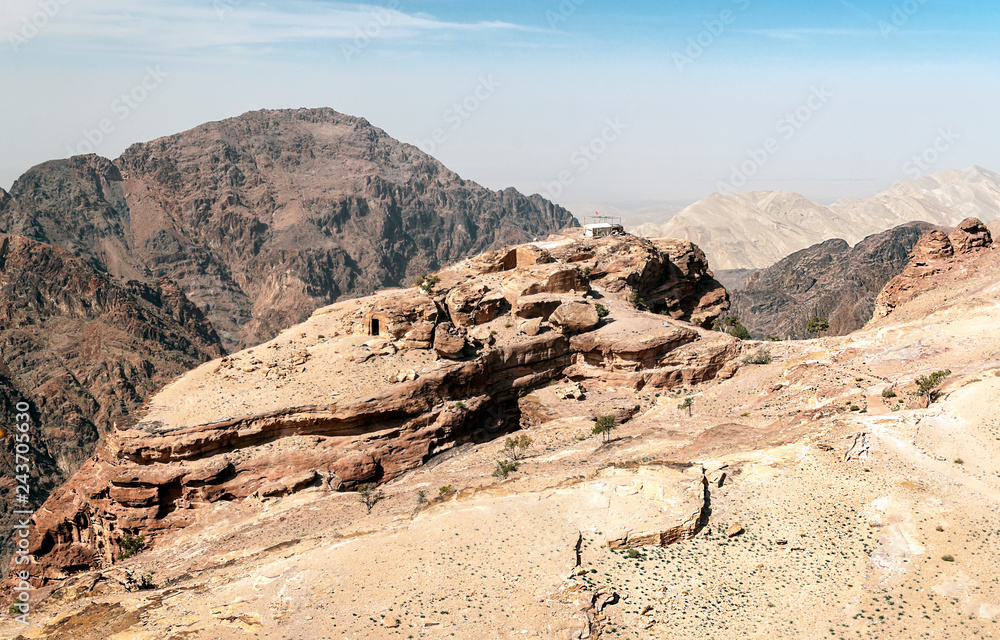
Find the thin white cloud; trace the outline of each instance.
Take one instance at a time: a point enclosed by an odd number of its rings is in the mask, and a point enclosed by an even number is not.
[[[500,21],[457,22],[442,20],[423,14],[416,15],[378,5],[300,0],[277,3],[249,2],[245,0],[182,0],[178,2],[155,0],[139,3],[122,0],[53,0],[52,5],[60,7],[50,15],[39,17],[40,5],[34,0],[8,0],[0,11],[0,37],[21,34],[26,25],[43,23],[32,36],[66,48],[86,50],[122,50],[172,52],[220,47],[254,46],[338,40],[348,42],[384,39],[413,39],[422,37],[495,32],[525,32],[542,30]]]

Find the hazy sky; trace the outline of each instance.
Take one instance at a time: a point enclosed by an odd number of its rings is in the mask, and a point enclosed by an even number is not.
[[[371,5],[308,0],[261,2],[241,0],[5,0],[0,7],[0,83],[3,91],[0,124],[0,186],[7,188],[27,168],[42,161],[91,150],[112,159],[130,145],[259,108],[323,106],[364,117],[398,139],[421,146],[463,176],[495,189],[511,186],[565,203],[592,201],[628,207],[696,199],[723,188],[796,190],[814,198],[871,194],[904,178],[977,164],[1000,171],[1000,8],[995,1],[739,0],[665,2],[574,0],[484,2],[477,0],[397,0]]]

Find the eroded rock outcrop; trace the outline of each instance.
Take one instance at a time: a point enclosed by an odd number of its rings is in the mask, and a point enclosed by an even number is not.
[[[913,251],[908,264],[902,273],[889,282],[878,296],[874,315],[875,319],[885,318],[893,312],[896,308],[934,286],[935,277],[993,247],[993,241],[989,230],[981,221],[975,218],[965,219],[949,236],[938,229],[922,236]]]
[[[113,563],[122,536],[142,534],[153,542],[164,533],[188,526],[198,509],[220,500],[264,500],[320,484],[342,489],[392,479],[460,443],[490,439],[520,426],[519,400],[557,378],[600,379],[617,388],[667,388],[709,381],[739,354],[738,341],[727,335],[637,308],[630,300],[637,289],[697,320],[715,312],[721,303],[709,295],[708,307],[701,308],[690,292],[711,289],[710,277],[696,250],[684,249],[693,262],[679,267],[652,242],[628,237],[591,240],[567,237],[474,258],[435,274],[434,284],[335,304],[265,344],[199,367],[153,397],[142,422],[114,433],[94,458],[36,514],[31,550],[43,568],[42,580],[59,580],[79,569]],[[561,300],[547,317],[554,331],[535,318],[538,326],[526,336],[514,312],[539,295]],[[596,299],[609,310],[604,321],[597,314]],[[668,298],[672,291],[685,296],[683,305]]]

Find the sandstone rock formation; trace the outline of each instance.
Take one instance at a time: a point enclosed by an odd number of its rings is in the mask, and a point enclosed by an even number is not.
[[[207,316],[230,351],[257,343],[308,317],[313,310],[343,297],[366,295],[385,286],[408,285],[415,278],[475,252],[535,239],[576,223],[569,213],[537,196],[527,197],[510,188],[498,193],[464,180],[418,149],[398,142],[364,120],[323,109],[254,112],[132,147],[116,160],[85,156],[45,163],[26,172],[0,201],[0,228],[69,250],[110,275],[155,284],[160,277],[170,277]]]
[[[976,218],[967,218],[958,224],[954,231],[948,236],[955,253],[962,254],[975,252],[980,249],[987,248],[992,245],[992,239],[991,232],[983,222]]]
[[[633,285],[667,308],[694,318],[710,317],[722,306],[717,296],[703,294],[712,281],[698,251],[681,242],[682,253],[694,262],[677,265],[651,242],[630,237],[582,240],[578,234],[523,248],[527,264],[504,262],[510,251],[487,254],[443,270],[433,290],[392,290],[325,308],[269,343],[199,367],[154,397],[141,423],[110,434],[103,449],[35,515],[32,549],[42,566],[44,580],[61,579],[82,567],[111,565],[123,536],[143,534],[152,540],[189,524],[200,507],[221,501],[269,498],[320,482],[350,490],[362,483],[387,481],[464,442],[488,440],[520,425],[519,399],[554,379],[566,376],[578,380],[606,379],[611,386],[640,390],[663,389],[709,381],[740,353],[738,342],[730,336],[638,309],[629,300]],[[517,329],[513,313],[522,299],[541,295],[579,297],[556,308],[549,319],[560,331],[541,331],[527,337]],[[504,291],[500,313],[475,313],[484,295]],[[599,328],[593,298],[599,299],[611,312]],[[682,305],[668,298],[672,291],[687,294]]]
[[[116,426],[126,427],[138,407],[159,387],[191,368],[223,353],[218,337],[199,310],[187,300],[174,283],[164,279],[153,285],[137,282],[117,282],[67,252],[18,236],[1,236],[0,241],[0,408],[4,419],[0,429],[3,446],[0,450],[0,557],[7,558],[14,496],[14,435],[11,431],[15,404],[23,401],[31,404],[32,482],[31,506],[39,507],[53,487],[70,476],[91,456],[98,441]]]
[[[853,248],[844,240],[831,240],[795,253],[768,268],[754,273],[748,278],[740,291],[731,292],[732,310],[756,338],[775,336],[785,339],[803,339],[808,337],[806,327],[809,319],[817,315],[828,318],[831,326],[826,335],[844,335],[861,328],[872,318],[876,298],[888,282],[903,271],[909,260],[909,254],[923,234],[935,228],[928,223],[911,223],[868,237]]]
[[[961,222],[950,236],[941,231],[933,231],[923,236],[914,248],[908,264],[901,274],[892,279],[877,297],[874,319],[886,318],[899,306],[935,286],[935,277],[973,258],[978,254],[993,249],[993,241],[989,230],[979,219],[970,218]]]

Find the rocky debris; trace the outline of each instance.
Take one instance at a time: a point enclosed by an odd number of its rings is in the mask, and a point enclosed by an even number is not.
[[[742,534],[746,531],[743,526],[739,524],[734,524],[726,529],[725,535],[729,538],[733,538]]]
[[[587,396],[583,387],[580,383],[575,383],[566,387],[557,388],[556,393],[557,397],[563,400],[582,400]]]
[[[980,249],[989,248],[993,242],[991,232],[983,222],[977,218],[970,217],[959,223],[949,237],[951,243],[956,254],[962,254],[974,252]]]
[[[993,247],[990,231],[976,218],[970,218],[963,221],[950,237],[941,231],[935,230],[923,236],[914,248],[908,264],[902,273],[891,280],[880,293],[876,301],[874,319],[885,318],[901,305],[911,300],[923,292],[933,288],[937,276]],[[960,249],[956,252],[956,241]]]
[[[593,305],[581,302],[570,302],[560,305],[549,317],[550,324],[557,330],[563,333],[572,334],[587,332],[594,328],[601,322],[596,309]]]
[[[866,458],[870,456],[872,445],[869,435],[866,433],[857,433],[852,437],[850,442],[844,455],[844,462]]]
[[[532,240],[577,224],[569,212],[537,196],[527,197],[512,189],[495,192],[459,177],[433,158],[364,121],[326,108],[252,112],[129,148],[115,161],[91,155],[44,163],[26,172],[0,200],[0,228],[64,248],[112,275],[155,285],[159,277],[169,277],[208,317],[230,351],[268,340],[281,330],[306,319],[313,310],[340,299],[413,282],[413,278],[475,253]]]
[[[481,326],[473,328],[469,332],[469,337],[482,345],[491,346],[496,344],[495,331],[488,326]]]
[[[910,223],[866,238],[853,248],[842,239],[829,240],[792,254],[773,265],[750,275],[739,291],[731,292],[732,314],[738,316],[753,336],[759,339],[775,336],[785,339],[803,339],[811,337],[806,330],[809,319],[817,315],[827,317],[831,327],[823,335],[845,335],[862,327],[873,317],[876,298],[890,280],[901,273],[909,262],[909,255],[921,237],[936,227],[926,223]]]
[[[393,375],[392,381],[398,383],[414,381],[419,377],[416,371],[412,369],[406,370],[400,370],[394,377]]]

